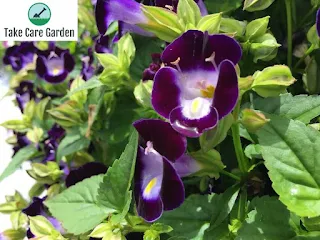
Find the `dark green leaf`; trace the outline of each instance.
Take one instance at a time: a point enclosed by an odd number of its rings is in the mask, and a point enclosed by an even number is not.
[[[212,0],[208,1],[205,1],[205,3],[209,12],[213,13],[224,12],[224,13],[229,11],[234,10],[240,7],[241,6],[243,1],[241,0],[222,0],[224,1],[216,0]]]
[[[305,126],[301,121],[296,121],[273,115],[267,115],[271,120],[258,133],[259,142],[262,149],[262,155],[265,160],[265,164],[269,172],[269,176],[273,184],[273,188],[279,195],[282,202],[293,212],[300,216],[313,217],[320,215],[320,177],[319,173],[320,165],[320,133],[312,128]]]
[[[29,159],[37,152],[37,150],[33,145],[29,145],[19,150],[14,156],[8,165],[2,173],[1,172],[0,178],[0,182],[4,179],[9,176],[13,173],[20,167],[23,162]]]
[[[138,133],[135,131],[133,131],[126,147],[120,158],[113,163],[112,167],[110,167],[104,177],[103,181],[100,185],[98,198],[101,205],[111,208],[120,212],[125,216],[127,211],[129,210],[128,201],[131,201],[131,191],[129,191],[134,173],[135,168],[135,164],[138,146]],[[122,212],[125,211],[125,213]]]
[[[103,175],[98,175],[90,178],[86,179],[67,189],[58,195],[53,198],[46,201],[45,204],[49,209],[52,215],[60,221],[61,221],[63,226],[69,233],[78,234],[84,233],[94,228],[106,218],[107,218],[110,213],[114,212],[114,210],[97,204],[98,200],[97,198],[98,194],[99,185],[101,184],[103,179]]]

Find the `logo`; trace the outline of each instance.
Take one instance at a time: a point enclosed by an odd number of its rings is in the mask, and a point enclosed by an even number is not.
[[[29,8],[28,15],[30,22],[37,26],[42,26],[48,23],[51,17],[51,11],[49,7],[46,4],[42,3],[35,3]]]

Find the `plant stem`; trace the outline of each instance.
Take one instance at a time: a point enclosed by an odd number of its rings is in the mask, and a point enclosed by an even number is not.
[[[300,58],[298,62],[295,64],[294,69],[295,69],[304,61],[306,57],[312,53],[315,48],[316,47],[312,44],[309,48],[305,53],[302,58]]]
[[[288,49],[287,54],[287,64],[290,69],[291,69],[292,65],[292,0],[285,0],[286,9],[287,19],[287,45]]]
[[[233,113],[235,121],[231,128],[232,132],[233,141],[236,155],[238,163],[239,168],[242,173],[246,173],[249,167],[249,163],[247,158],[246,158],[244,154],[240,137],[240,132],[238,120],[238,115],[239,117],[241,99],[240,98],[237,104]]]
[[[240,221],[244,221],[246,215],[247,199],[247,190],[245,186],[243,187],[242,188],[240,194],[238,210],[237,217]]]
[[[241,181],[241,178],[238,176],[227,171],[223,170],[221,170],[220,173],[224,175],[228,176],[236,180],[237,181]]]
[[[132,228],[130,232],[144,232],[150,228],[150,226],[144,225],[137,225],[133,227]]]

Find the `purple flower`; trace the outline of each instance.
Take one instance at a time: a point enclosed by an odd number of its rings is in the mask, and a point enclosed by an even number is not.
[[[194,160],[186,157],[185,153],[187,144],[186,138],[174,130],[168,123],[161,120],[149,119],[138,120],[133,124],[141,138],[141,143],[138,149],[135,177],[135,185],[134,190],[137,209],[138,214],[148,222],[152,222],[160,218],[164,210],[172,210],[180,206],[183,202],[185,197],[183,184],[177,171],[174,166],[175,164],[180,165],[179,170],[183,170],[182,174],[187,175],[192,173],[198,170],[198,166],[187,163]],[[182,165],[194,167],[192,168],[182,167]]]
[[[108,168],[103,164],[98,162],[89,162],[78,168],[74,170],[71,170],[67,177],[65,182],[67,187],[69,187],[87,178],[89,178],[93,176],[106,173]]]
[[[27,103],[31,100],[36,98],[36,94],[33,88],[34,88],[34,84],[30,81],[24,81],[20,83],[19,87],[15,88],[16,95],[16,99],[19,107],[22,113],[23,113],[25,107]]]
[[[44,142],[44,146],[45,156],[42,162],[44,163],[48,161],[55,161],[55,157],[56,151],[58,147],[58,142],[63,135],[65,134],[65,130],[60,126],[56,124],[49,130],[48,131],[48,136],[49,136]]]
[[[36,71],[39,76],[48,82],[54,84],[60,83],[65,80],[69,73],[74,69],[75,63],[74,59],[68,50],[64,50],[54,46],[51,46],[48,50],[44,51],[39,51],[38,56],[36,63]]]
[[[91,78],[94,74],[95,68],[93,64],[93,60],[94,61],[92,48],[89,48],[88,51],[88,56],[83,57],[82,60],[82,67],[81,71],[82,79],[86,81],[87,80]]]
[[[97,39],[95,43],[95,52],[100,53],[111,53],[112,51],[111,46],[110,39],[108,35],[102,36],[104,35],[100,35]]]
[[[155,53],[151,55],[152,59],[152,62],[147,69],[144,70],[142,80],[153,80],[156,73],[161,67],[161,55],[159,53]]]
[[[35,54],[37,49],[36,48],[33,43],[34,42],[23,42],[19,45],[15,45],[6,49],[5,54],[3,58],[3,63],[6,65],[11,65],[11,66],[14,71],[18,71],[25,67],[28,64],[33,62],[34,58],[34,54]]]
[[[171,125],[175,130],[184,135],[190,137],[198,137],[205,131],[213,128],[217,125],[218,121],[231,112],[237,103],[239,91],[237,74],[234,66],[240,60],[242,52],[239,44],[232,38],[221,34],[211,35],[195,30],[189,30],[170,44],[167,47],[162,54],[162,60],[167,66],[160,69],[155,76],[151,99],[154,109],[162,116],[170,120]]]
[[[53,225],[56,230],[63,234],[65,233],[65,231],[62,226],[60,222],[56,219],[47,214],[45,207],[43,203],[45,201],[46,197],[42,198],[34,197],[30,205],[26,208],[21,211],[28,216],[35,216],[40,215],[44,217]],[[35,237],[33,233],[32,233],[30,229],[28,229],[27,234],[27,236],[29,239]]]
[[[17,144],[14,146],[13,151],[14,149],[14,154],[15,154],[22,148],[29,145],[31,142],[26,136],[26,135],[21,133],[15,132],[15,133],[17,140]]]
[[[320,37],[320,8],[319,8],[316,15],[316,27],[318,36]]]

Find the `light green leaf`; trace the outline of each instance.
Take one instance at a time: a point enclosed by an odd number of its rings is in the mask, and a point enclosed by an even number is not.
[[[279,195],[282,202],[293,212],[300,216],[313,217],[320,215],[320,175],[317,173],[320,168],[320,133],[312,128],[306,126],[299,121],[289,120],[285,118],[273,115],[266,115],[272,120],[257,132],[262,151],[262,155],[265,160],[265,164],[269,172],[269,176],[273,184],[273,188]]]
[[[159,221],[163,223],[172,227],[173,231],[168,235],[184,237],[190,240],[202,240],[206,230],[210,227],[210,222],[212,227],[220,225],[226,218],[232,209],[238,194],[238,187],[235,186],[229,189],[223,194],[217,194],[209,196],[207,195],[203,196],[199,195],[192,195],[186,199],[184,203],[178,208],[172,211],[166,212],[162,216]]]
[[[110,213],[114,212],[114,210],[98,204],[98,192],[99,186],[103,180],[103,175],[98,175],[90,178],[86,179],[67,189],[58,195],[51,199],[45,201],[45,205],[49,208],[49,210],[54,217],[61,221],[64,228],[69,232],[77,235],[88,231],[92,229],[102,222]]]
[[[81,135],[79,132],[76,132],[69,135],[67,135],[63,138],[58,147],[56,155],[56,160],[59,161],[61,160],[63,156],[67,156],[68,155],[76,152],[88,147],[90,142],[89,139],[86,138],[82,136]]]
[[[27,160],[34,155],[37,151],[37,150],[32,144],[30,145],[25,147],[19,150],[14,156],[4,171],[1,173],[0,178],[0,182],[4,179],[9,176],[17,170],[23,162]]]
[[[252,104],[254,109],[259,110],[272,114],[280,115],[290,119],[298,120],[304,123],[308,123],[314,118],[320,115],[320,96],[315,95],[313,96],[301,95],[293,96],[290,94],[283,94],[278,97],[268,98],[262,98],[258,97],[254,99]]]
[[[286,208],[277,198],[264,196],[266,197],[258,198],[254,199],[252,203],[254,209],[248,215],[248,217],[245,222],[239,230],[236,240],[263,240],[281,240],[290,239],[295,236],[295,233],[291,227],[289,223],[290,219],[290,212]]]
[[[125,216],[129,209],[128,202],[131,201],[131,191],[129,191],[134,173],[135,168],[135,164],[138,146],[138,133],[135,131],[133,131],[126,147],[120,158],[113,163],[112,167],[110,167],[104,177],[103,181],[100,185],[98,199],[100,204],[106,207],[116,210]]]

